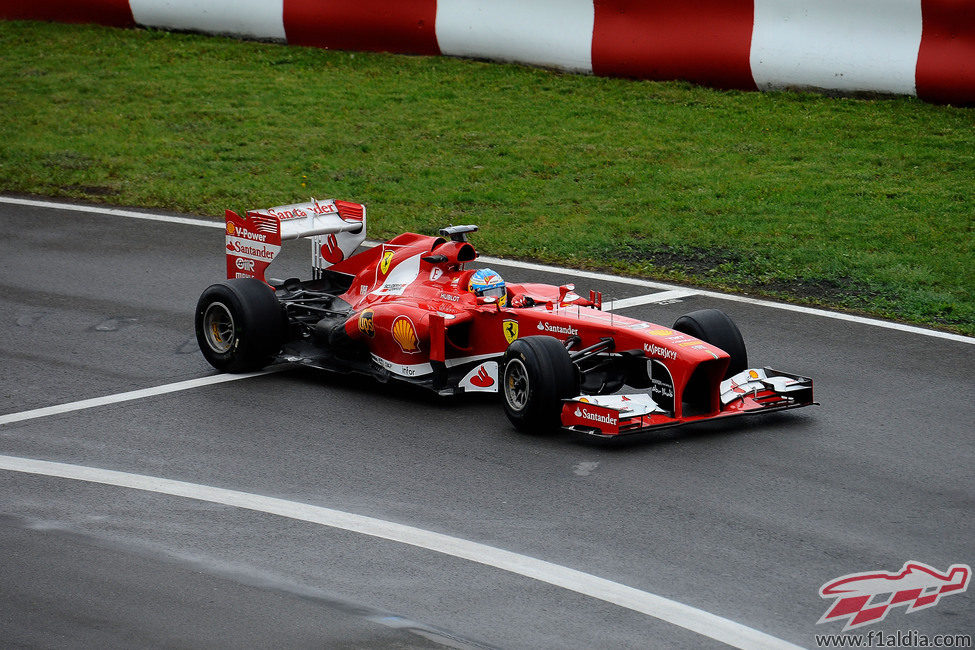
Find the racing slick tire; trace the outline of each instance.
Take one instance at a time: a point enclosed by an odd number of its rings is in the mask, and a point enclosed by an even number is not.
[[[688,313],[680,317],[675,321],[673,329],[683,333],[691,335],[725,351],[730,355],[730,361],[724,378],[726,379],[746,369],[748,365],[746,349],[741,333],[733,321],[722,311],[715,309],[703,309]]]
[[[286,323],[280,304],[271,288],[259,280],[253,278],[229,279],[209,287],[202,293],[197,305],[195,315],[195,326],[198,344],[206,360],[218,370],[229,372],[244,372],[257,370],[267,365],[280,349],[285,337]]]
[[[512,424],[520,431],[530,433],[548,433],[558,430],[561,425],[562,400],[577,395],[579,382],[578,372],[565,347],[559,340],[549,336],[539,335],[517,339],[510,344],[502,360],[502,399],[505,412]]]

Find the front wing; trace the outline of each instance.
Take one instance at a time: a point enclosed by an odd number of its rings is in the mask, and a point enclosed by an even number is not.
[[[719,411],[705,414],[676,416],[656,403],[650,394],[643,393],[624,395],[581,396],[564,400],[561,418],[563,428],[601,438],[606,438],[639,433],[696,422],[756,413],[763,413],[817,404],[813,400],[812,379],[767,368],[748,369],[720,383],[721,403]]]

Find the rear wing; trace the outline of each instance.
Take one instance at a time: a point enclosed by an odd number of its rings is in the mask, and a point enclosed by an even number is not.
[[[226,255],[228,279],[253,277],[266,282],[265,271],[280,251],[283,241],[300,238],[310,238],[312,242],[312,264],[314,277],[320,277],[322,270],[342,261],[352,254],[366,237],[366,207],[361,204],[332,199],[319,201],[312,198],[311,202],[276,207],[263,210],[249,210],[243,218],[230,210],[226,210]]]

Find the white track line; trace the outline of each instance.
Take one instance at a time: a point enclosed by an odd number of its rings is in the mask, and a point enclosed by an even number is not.
[[[722,300],[738,302],[821,317],[851,322],[964,343],[975,344],[975,338],[956,334],[848,314],[754,298],[705,290],[698,290],[676,285],[587,271],[570,269],[547,265],[520,261],[510,261],[492,257],[482,256],[477,259],[492,265],[506,266],[552,273],[616,283],[653,288],[671,292],[687,292],[684,296],[697,295]],[[609,305],[608,301],[604,301],[604,305]]]
[[[7,424],[106,405],[191,389],[264,375],[282,370],[283,366],[255,372],[238,374],[220,374],[111,395],[15,413],[0,415],[0,425]]]
[[[604,273],[573,269],[517,260],[509,260],[488,256],[479,256],[477,261],[492,265],[499,265],[556,274],[566,274],[578,278],[583,278],[662,290],[685,290],[688,288],[676,285],[657,282],[642,279],[611,275]]]
[[[589,271],[579,270],[521,261],[514,261],[482,255],[479,260],[487,264],[512,267],[628,285],[645,287],[666,291],[690,291],[687,295],[699,295],[717,299],[737,302],[861,324],[975,345],[975,338],[956,334],[837,312],[705,290],[693,290],[676,285]],[[225,228],[223,222],[144,213],[134,211],[0,196],[0,203],[75,211],[214,228]]]
[[[223,229],[227,226],[222,222],[216,221],[147,213],[129,210],[44,201],[0,196],[0,203],[4,203],[16,205],[74,211],[87,213],[147,220]]]
[[[832,311],[777,302],[730,294],[701,290],[696,293],[702,296],[723,300],[743,303],[833,319],[878,327],[914,334],[969,344],[975,344],[975,338],[962,335],[934,330],[893,322],[885,321]]]
[[[556,586],[648,615],[729,645],[741,648],[798,648],[793,644],[733,621],[667,598],[563,566],[471,541],[405,525],[328,508],[243,492],[150,476],[54,462],[0,455],[0,469],[128,488],[192,499],[271,514],[371,536],[430,550],[496,568]]]
[[[651,294],[613,300],[604,302],[602,307],[603,311],[613,311],[630,307],[648,304],[657,303],[673,300],[679,300],[683,298],[699,294],[701,292],[690,289],[677,289]]]

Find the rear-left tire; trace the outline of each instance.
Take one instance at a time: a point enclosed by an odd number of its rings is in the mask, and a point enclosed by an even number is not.
[[[286,321],[280,304],[271,288],[259,280],[251,278],[229,280],[212,285],[205,290],[198,301],[195,314],[195,325],[197,340],[202,353],[209,363],[218,370],[229,372],[245,372],[257,370],[266,366],[280,349],[286,334]]]

